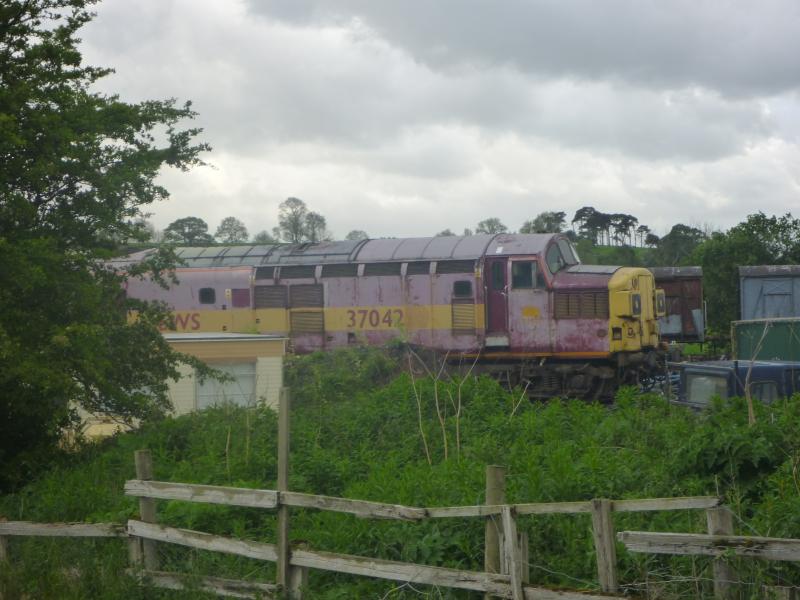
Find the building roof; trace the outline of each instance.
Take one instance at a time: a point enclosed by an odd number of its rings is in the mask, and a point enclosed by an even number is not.
[[[701,266],[685,266],[683,267],[649,267],[648,269],[652,272],[656,279],[662,280],[684,278],[697,278],[703,276],[703,271]]]
[[[740,277],[756,277],[777,276],[800,275],[800,265],[762,265],[758,266],[739,266],[739,273]]]

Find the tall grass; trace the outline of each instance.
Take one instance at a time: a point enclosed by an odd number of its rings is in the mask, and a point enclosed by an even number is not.
[[[466,379],[459,390],[457,382],[412,379],[392,356],[373,350],[351,350],[294,359],[286,376],[293,390],[291,490],[419,506],[478,504],[483,501],[485,465],[502,464],[508,467],[507,494],[509,502],[570,501],[596,497],[621,498],[721,494],[735,510],[740,533],[800,538],[800,396],[758,409],[756,424],[748,427],[746,406],[738,398],[700,415],[671,405],[655,395],[623,389],[612,407],[567,400],[531,404],[486,378]],[[152,450],[157,480],[268,488],[275,487],[276,417],[272,410],[223,407],[156,423],[85,449],[18,493],[0,498],[0,513],[8,518],[38,521],[123,521],[136,515],[136,500],[122,496],[123,481],[134,477],[133,451],[142,447]],[[482,569],[483,523],[477,519],[449,519],[418,523],[375,521],[311,510],[292,510],[292,536],[316,549],[478,570]],[[124,577],[125,549],[119,540],[16,540],[11,541],[12,563],[0,570],[1,597],[74,598],[158,597]],[[585,515],[522,517],[518,526],[529,533],[532,581],[556,587],[597,589],[590,519]],[[621,582],[631,591],[656,590],[659,597],[701,596],[709,592],[708,560],[631,555],[619,548]],[[169,525],[271,542],[275,540],[275,519],[270,511],[161,501],[158,518]],[[191,573],[273,581],[272,564],[161,545],[162,561],[170,568]],[[414,597],[433,592],[360,578],[312,572],[313,598]],[[616,528],[703,532],[705,525],[702,510],[643,514],[615,514]],[[739,561],[739,573],[753,585],[761,582],[800,583],[800,571],[790,564]],[[70,579],[62,571],[66,566],[77,566],[85,576]],[[471,597],[466,593],[436,590],[435,597]],[[458,391],[463,407],[456,417]],[[698,581],[676,581],[696,574]],[[420,429],[418,397],[423,417]]]

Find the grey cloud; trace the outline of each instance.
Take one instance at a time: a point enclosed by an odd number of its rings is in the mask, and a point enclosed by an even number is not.
[[[800,6],[795,0],[767,0],[758,2],[675,0],[668,2],[640,0],[509,0],[502,2],[487,0],[452,0],[396,2],[375,2],[371,0],[306,0],[299,4],[294,0],[247,0],[253,13],[301,24],[340,24],[357,17],[381,36],[432,67],[447,69],[470,65],[511,65],[521,70],[550,77],[576,77],[592,80],[613,78],[658,88],[700,86],[735,95],[774,94],[800,86]]]

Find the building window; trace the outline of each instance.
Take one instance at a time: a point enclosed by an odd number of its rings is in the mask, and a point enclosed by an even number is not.
[[[202,304],[215,304],[216,299],[215,290],[214,288],[200,288],[199,293],[199,302]]]
[[[242,406],[255,406],[255,388],[256,374],[254,361],[247,363],[219,364],[208,365],[232,377],[233,381],[226,381],[222,382],[208,378],[202,381],[198,377],[196,389],[196,404],[198,410],[218,405],[231,404]]]

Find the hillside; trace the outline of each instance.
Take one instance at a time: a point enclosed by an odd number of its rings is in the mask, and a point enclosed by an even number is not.
[[[459,390],[458,382],[413,381],[397,358],[376,350],[357,349],[293,359],[287,377],[293,396],[291,490],[419,506],[482,503],[486,464],[508,466],[508,501],[521,502],[708,494],[722,493],[738,515],[742,533],[800,538],[800,396],[770,408],[760,406],[756,426],[748,428],[745,404],[737,400],[701,416],[670,405],[658,397],[622,390],[613,408],[565,400],[533,405],[487,379],[466,379]],[[16,494],[0,498],[0,514],[11,520],[56,521],[124,521],[137,513],[136,501],[121,495],[124,480],[134,477],[133,450],[146,447],[153,451],[156,479],[263,488],[275,488],[276,415],[271,411],[222,408],[159,422],[86,449]],[[366,521],[344,515],[298,510],[292,513],[292,537],[307,541],[313,548],[478,570],[482,564],[483,523],[456,519],[421,524]],[[138,589],[122,572],[126,565],[126,548],[117,540],[13,540],[11,545],[12,566],[0,569],[0,596],[47,598],[162,598],[155,591]],[[560,515],[519,520],[531,538],[531,581],[554,586],[596,588],[589,517]],[[166,501],[158,507],[161,521],[177,526],[274,542],[275,521],[271,512]],[[679,582],[693,573],[702,577],[707,561],[648,557],[620,552],[620,579],[628,591],[642,591],[648,566],[650,585],[663,583],[662,597],[693,595],[708,588],[708,581]],[[181,571],[266,580],[274,578],[272,565],[222,555],[171,548],[161,550],[164,565]],[[311,571],[313,598],[391,597],[396,598],[426,597],[427,590]],[[614,516],[619,529],[704,531],[703,513],[630,514]],[[797,566],[742,561],[741,574],[753,581],[800,581]],[[65,579],[59,568],[78,566],[87,575],[77,580]],[[417,393],[420,399],[425,445],[419,431]],[[472,597],[442,590],[430,597]],[[445,424],[442,429],[434,407],[437,395]],[[454,416],[460,398],[461,416]]]

